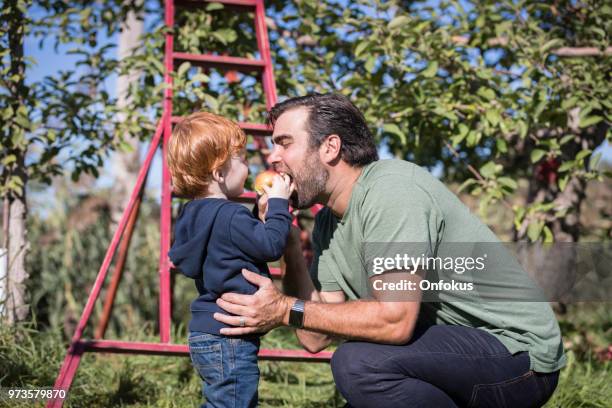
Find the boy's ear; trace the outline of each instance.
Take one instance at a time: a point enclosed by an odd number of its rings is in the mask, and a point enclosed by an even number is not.
[[[213,170],[212,175],[213,180],[217,182],[218,183],[223,183],[224,179],[222,167],[217,169]]]

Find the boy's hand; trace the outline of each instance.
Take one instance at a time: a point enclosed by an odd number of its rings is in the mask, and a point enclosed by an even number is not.
[[[258,218],[263,222],[265,222],[267,211],[268,196],[267,194],[263,194],[263,195],[258,196],[257,202],[258,214]]]
[[[274,175],[272,186],[270,187],[264,185],[263,188],[268,198],[279,198],[288,199],[295,189],[295,186],[288,174],[281,175]]]

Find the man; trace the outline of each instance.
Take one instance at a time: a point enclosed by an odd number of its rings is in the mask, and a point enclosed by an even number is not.
[[[320,202],[326,207],[317,214],[313,232],[314,260],[309,274],[302,256],[296,230],[292,233],[285,255],[284,295],[266,278],[243,270],[244,276],[260,288],[253,296],[226,293],[218,301],[218,306],[234,315],[215,314],[217,320],[236,327],[222,330],[225,335],[239,335],[270,330],[281,325],[294,325],[299,341],[308,351],[315,352],[326,348],[334,336],[347,339],[335,352],[331,364],[335,382],[351,407],[374,407],[541,406],[552,395],[558,380],[558,371],[565,363],[559,328],[550,308],[546,302],[468,301],[444,289],[437,292],[434,301],[427,300],[419,285],[440,269],[412,263],[413,272],[397,267],[388,267],[389,273],[378,274],[370,268],[371,254],[381,253],[377,243],[415,243],[424,259],[437,256],[455,242],[498,242],[492,232],[480,221],[441,183],[427,172],[414,164],[398,160],[378,160],[374,141],[362,115],[348,99],[340,95],[326,94],[291,99],[275,106],[270,113],[275,148],[269,159],[276,169],[291,176],[297,186],[292,205],[303,209]],[[489,275],[470,274],[473,284],[498,288],[524,285],[526,275],[516,263],[497,261]],[[390,291],[380,290],[381,285],[400,282],[412,288],[409,297],[388,297]]]

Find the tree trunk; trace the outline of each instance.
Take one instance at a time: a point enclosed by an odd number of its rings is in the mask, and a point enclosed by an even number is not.
[[[115,152],[113,159],[113,170],[115,177],[115,182],[112,190],[111,211],[112,229],[114,230],[119,222],[123,212],[128,203],[131,192],[136,183],[138,171],[140,167],[139,148],[139,140],[135,137],[129,137],[124,135],[124,139],[132,148],[132,152]],[[126,20],[122,25],[122,30],[119,37],[119,59],[122,59],[130,55],[139,43],[139,38],[143,32],[143,23],[134,12],[130,12]],[[129,106],[130,102],[128,95],[128,90],[130,85],[138,80],[140,72],[136,71],[123,76],[120,76],[117,81],[117,95],[118,99],[117,104],[120,109]],[[125,115],[120,114],[119,121]]]
[[[6,288],[5,299],[0,299],[4,304],[4,318],[10,324],[25,320],[29,312],[26,285],[28,277],[25,261],[27,251],[29,247],[27,236],[26,221],[27,214],[26,195],[26,187],[28,179],[25,158],[27,148],[23,142],[26,138],[24,126],[15,120],[16,114],[4,124],[8,130],[7,139],[13,142],[8,145],[8,154],[14,156],[14,161],[3,169],[2,179],[3,183],[10,183],[14,185],[8,188],[3,198],[8,201],[8,216],[3,219],[9,224],[3,226],[8,233],[6,238],[7,256],[7,275],[4,284]],[[22,112],[28,99],[29,90],[25,83],[24,38],[25,26],[25,17],[21,2],[13,0],[7,2],[5,15],[8,27],[8,39],[10,64],[9,73],[6,79],[11,98],[11,109],[18,115]]]
[[[8,229],[9,233],[8,246],[8,275],[7,286],[6,315],[9,325],[26,319],[29,312],[29,306],[27,296],[26,285],[29,275],[26,269],[25,264],[26,253],[29,248],[27,237],[26,220],[27,212],[25,190],[23,194],[11,198],[9,208],[9,222]]]

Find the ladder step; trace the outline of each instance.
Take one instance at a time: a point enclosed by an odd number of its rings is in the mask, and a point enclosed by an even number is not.
[[[269,268],[270,273],[273,279],[279,279],[282,277],[281,270],[280,268]]]
[[[256,7],[256,0],[175,0],[175,6],[180,7],[202,7],[206,3],[220,3],[227,6],[242,7]]]
[[[238,122],[239,125],[245,132],[254,136],[269,136],[272,134],[272,130],[271,126],[264,124],[244,122]]]
[[[224,56],[209,54],[194,54],[178,52],[173,52],[173,59],[177,62],[182,62],[187,61],[195,65],[206,67],[220,68],[227,70],[233,70],[245,72],[263,71],[266,65],[263,60],[252,59],[239,57]]]
[[[247,133],[254,136],[270,136],[272,132],[272,128],[265,124],[254,123],[244,122],[238,122],[238,125]],[[171,116],[171,123],[174,124],[178,123],[182,118],[181,116]]]
[[[167,355],[185,356],[189,355],[188,345],[184,344],[138,342],[114,340],[82,340],[78,342],[88,351],[109,353],[132,354]],[[281,349],[260,349],[258,356],[263,360],[298,361],[329,362],[333,352],[325,351],[313,354],[303,350]]]

